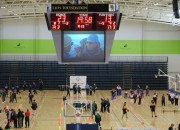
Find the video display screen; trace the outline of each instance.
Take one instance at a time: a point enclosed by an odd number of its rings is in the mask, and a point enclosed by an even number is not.
[[[62,38],[62,62],[105,62],[105,32],[103,31],[63,31]]]

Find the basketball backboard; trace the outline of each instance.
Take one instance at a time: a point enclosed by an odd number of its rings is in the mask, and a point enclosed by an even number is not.
[[[65,100],[64,111],[64,117],[76,117],[77,115],[81,117],[91,117],[92,115],[92,100]]]

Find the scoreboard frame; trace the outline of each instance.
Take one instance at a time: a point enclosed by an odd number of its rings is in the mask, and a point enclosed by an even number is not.
[[[119,30],[122,14],[119,10],[119,4],[117,3],[110,3],[108,4],[49,4],[47,7],[47,13],[45,13],[45,17],[48,28],[51,31],[56,50],[58,62],[60,64],[94,64],[101,64],[108,63],[111,50],[116,30]],[[104,33],[104,57],[102,58],[95,56],[91,55],[87,55],[91,57],[85,58],[86,54],[79,55],[79,50],[83,48],[82,42],[88,38],[92,39],[98,42],[100,46],[97,48],[102,47],[102,40],[101,42],[102,36],[97,33],[101,31],[105,32]],[[71,52],[69,51],[67,56],[73,55],[70,57],[77,57],[75,58],[71,58],[72,60],[67,59],[63,59],[67,55],[63,55],[62,52],[63,45],[66,45],[65,42],[62,36],[66,33],[74,42],[68,45],[71,45],[75,50]],[[68,25],[68,29],[64,28],[61,28],[53,30],[50,25],[54,22],[57,23],[57,18],[53,19],[51,19],[51,14],[64,14],[65,17],[67,13],[71,15],[69,16],[71,16],[69,21],[62,18],[58,19],[63,23],[58,23],[62,26]],[[77,34],[77,35],[70,34],[72,33],[67,33],[68,31]],[[83,40],[77,40],[78,37],[83,38]],[[91,32],[93,32],[93,35],[91,36]],[[83,35],[80,35],[77,33],[81,33]],[[94,51],[93,54],[95,54]],[[78,15],[81,14],[83,15]],[[98,55],[101,56],[103,55]]]

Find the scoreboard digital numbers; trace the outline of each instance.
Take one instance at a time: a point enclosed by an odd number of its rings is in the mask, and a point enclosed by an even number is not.
[[[85,14],[75,14],[75,30],[92,30],[92,26],[93,14],[89,14],[87,13]]]
[[[51,25],[51,30],[70,30],[71,28],[71,14],[61,13],[52,13],[51,16],[51,23],[50,21]]]
[[[117,19],[116,21],[116,15],[114,12],[113,14],[99,13],[100,14],[96,14],[96,30],[116,30],[117,21],[116,23]]]
[[[82,31],[89,30],[109,30],[116,30],[117,24],[117,14],[115,13],[51,13],[50,18],[51,16],[50,20],[51,26],[51,30],[78,30],[76,31],[84,30]]]

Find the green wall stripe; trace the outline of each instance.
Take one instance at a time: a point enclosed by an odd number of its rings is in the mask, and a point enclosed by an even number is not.
[[[111,54],[141,54],[143,49],[142,48],[142,41],[140,40],[114,40],[113,45],[111,50]]]
[[[16,40],[3,40],[5,39],[1,40],[1,54],[5,54],[3,53],[10,54],[35,54],[52,53],[56,53],[54,45],[52,40],[36,40],[28,39],[24,40],[20,39]]]
[[[180,54],[180,40],[147,40],[143,41],[144,45],[144,54]]]
[[[114,40],[113,45],[111,50],[111,54],[180,54],[180,40]]]
[[[113,43],[111,54],[180,54],[180,40],[114,40]],[[21,39],[0,39],[0,54],[55,54],[56,52],[53,40],[39,40],[25,39],[27,40]]]

